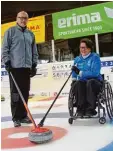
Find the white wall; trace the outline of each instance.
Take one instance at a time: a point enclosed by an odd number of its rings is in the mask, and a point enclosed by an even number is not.
[[[70,70],[73,63],[73,61],[63,61],[65,62],[60,62],[44,64],[39,64],[37,67],[37,75],[33,78],[31,80],[31,93],[33,93],[39,96],[46,97],[54,96],[60,89],[66,80],[69,75],[71,70]],[[109,81],[111,84],[113,89],[113,57],[104,57],[100,59],[102,60],[101,65],[102,63],[101,73],[105,75],[105,79]],[[2,79],[1,86],[1,94],[5,95],[5,96],[9,95],[9,85],[8,76],[6,70],[3,68],[1,68],[2,75],[1,78]],[[66,85],[61,94],[63,96],[68,96],[69,91],[70,89],[71,79],[71,77],[69,81]]]

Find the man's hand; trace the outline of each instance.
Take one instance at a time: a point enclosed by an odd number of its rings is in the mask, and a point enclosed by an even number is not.
[[[73,71],[78,75],[80,71],[76,66],[72,66],[71,70]]]
[[[34,64],[33,63],[30,73],[30,77],[34,77],[35,76],[37,71],[36,66],[38,65]]]
[[[10,72],[12,68],[10,60],[9,62],[8,60],[5,64],[5,68],[9,74],[9,72]]]

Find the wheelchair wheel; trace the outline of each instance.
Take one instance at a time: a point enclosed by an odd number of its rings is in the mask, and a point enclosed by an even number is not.
[[[111,120],[113,119],[113,92],[111,86],[109,82],[105,82],[105,102],[108,115]]]
[[[68,124],[72,124],[73,122],[73,118],[69,118],[68,122],[70,123]]]
[[[74,84],[76,83],[73,83],[70,90],[68,100],[68,106],[69,114],[72,118],[74,114],[74,103],[75,97],[73,93],[74,88]]]
[[[99,120],[100,125],[101,124],[105,124],[106,122],[106,118],[104,117],[100,117]]]
[[[113,93],[112,88],[109,82],[108,85],[109,95],[110,103],[109,101],[112,113],[112,117],[113,115]]]
[[[69,115],[72,116],[73,116],[73,109],[74,111],[73,106],[73,96],[71,90],[70,91],[68,101],[68,105]]]

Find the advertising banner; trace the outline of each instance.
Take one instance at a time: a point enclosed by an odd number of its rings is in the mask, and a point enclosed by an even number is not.
[[[28,24],[29,25],[27,25],[29,30],[30,30],[34,33],[35,37],[37,43],[41,43],[45,42],[45,17],[43,16],[38,16],[40,17],[36,17],[29,19]]]
[[[36,43],[40,43],[45,42],[45,17],[44,16],[40,16],[38,17],[30,18],[27,25],[28,29],[32,31],[34,33],[36,41]],[[5,31],[11,27],[16,25],[16,22],[9,22],[11,23],[2,24],[1,27],[1,38],[2,40],[5,32]]]
[[[67,39],[72,38],[85,36],[89,35],[93,35],[96,33],[104,33],[113,32],[113,2],[107,2],[101,4],[93,5],[85,7],[78,8],[60,12],[54,13],[52,14],[53,26],[53,31],[54,39]]]

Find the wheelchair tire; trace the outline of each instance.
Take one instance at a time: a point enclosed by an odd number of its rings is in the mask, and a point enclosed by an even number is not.
[[[107,101],[105,101],[107,112],[110,120],[111,119],[112,121],[113,117],[113,94],[111,86],[109,82],[105,82],[105,100]]]
[[[73,98],[70,97],[70,93],[69,95],[68,102],[68,106],[69,114],[72,118],[73,114],[73,109],[74,111],[73,106]]]
[[[101,124],[105,124],[106,122],[106,118],[104,117],[100,117],[99,120],[100,125]]]
[[[110,105],[111,113],[113,118],[113,93],[112,88],[110,84],[111,83],[108,83],[108,87],[110,98],[111,99],[109,103]]]
[[[69,124],[73,124],[73,118],[69,118],[68,120]]]
[[[68,100],[68,105],[69,115],[72,117],[74,114],[74,108],[73,104],[75,103],[73,103],[74,97],[73,93],[74,85],[75,84],[73,84],[70,90]]]

